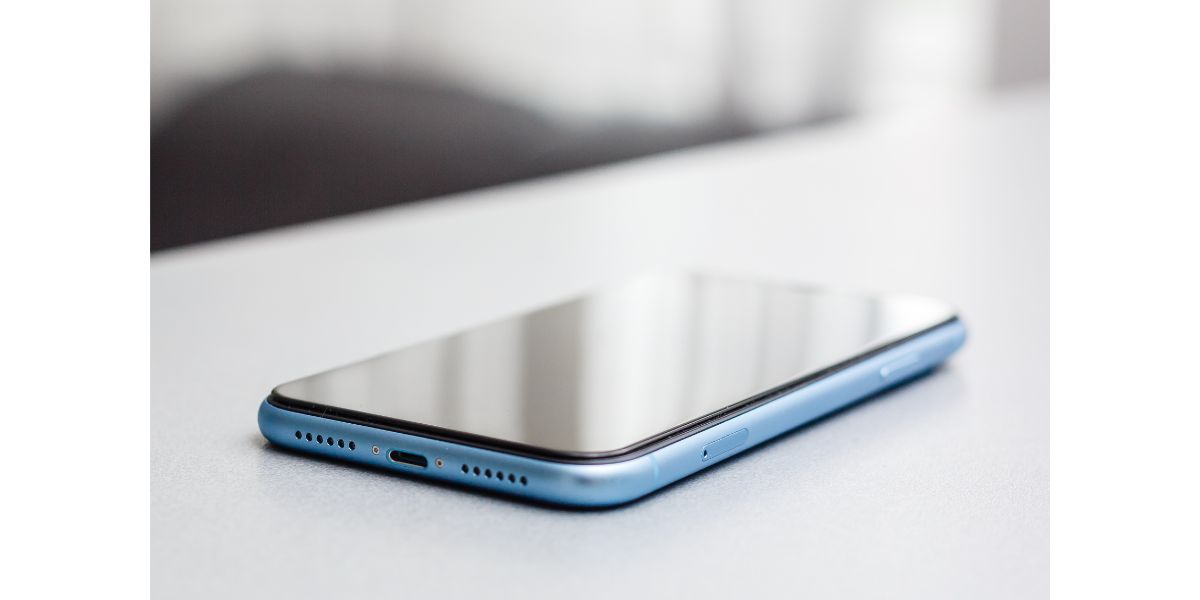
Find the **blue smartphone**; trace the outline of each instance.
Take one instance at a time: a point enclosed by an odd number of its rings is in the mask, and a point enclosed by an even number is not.
[[[277,386],[261,405],[258,416],[261,433],[274,444],[298,451],[519,497],[569,506],[610,506],[632,501],[813,420],[935,369],[963,344],[966,330],[953,309],[941,301],[916,296],[851,294],[729,277],[681,273],[650,275],[536,310]]]

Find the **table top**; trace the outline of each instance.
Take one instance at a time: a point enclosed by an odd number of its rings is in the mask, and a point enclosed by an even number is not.
[[[781,592],[845,598],[1013,598],[1045,595],[1048,569],[1048,117],[1045,91],[1034,90],[921,113],[862,119],[712,146],[156,254],[152,260],[152,585],[155,597],[407,597],[574,597],[657,596],[744,597]],[[966,348],[935,374],[769,443],[630,505],[600,512],[547,508],[283,452],[270,446],[256,430],[257,405],[274,384],[547,303],[649,269],[677,266],[858,289],[905,291],[943,297],[959,307],[970,333]]]

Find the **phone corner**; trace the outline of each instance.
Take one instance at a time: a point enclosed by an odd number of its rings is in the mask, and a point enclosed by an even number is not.
[[[960,316],[955,318],[953,322],[949,324],[951,337],[950,342],[950,348],[951,352],[957,351],[965,345],[968,339],[968,330],[963,320]]]
[[[257,421],[260,433],[265,438],[270,442],[275,443],[275,439],[271,436],[273,427],[279,422],[277,411],[281,410],[272,405],[267,398],[264,398],[259,405],[257,412]]]

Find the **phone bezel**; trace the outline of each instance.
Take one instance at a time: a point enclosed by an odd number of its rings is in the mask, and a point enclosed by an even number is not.
[[[566,451],[542,447],[368,413],[290,398],[273,389],[267,399],[270,404],[283,409],[336,420],[491,450],[560,463],[587,464],[620,462],[633,459],[669,444],[675,439],[686,436],[720,423],[924,334],[959,320],[956,314],[946,319],[913,333],[870,348],[852,357],[755,395],[619,449],[607,451],[589,452]]]

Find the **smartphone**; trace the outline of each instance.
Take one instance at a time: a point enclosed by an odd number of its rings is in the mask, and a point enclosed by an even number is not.
[[[733,277],[682,273],[647,275],[619,285],[277,386],[260,406],[258,417],[261,433],[272,443],[297,451],[538,501],[571,506],[610,506],[629,502],[752,448],[794,428],[935,369],[963,344],[966,331],[955,311],[943,301],[910,295],[845,293]]]

